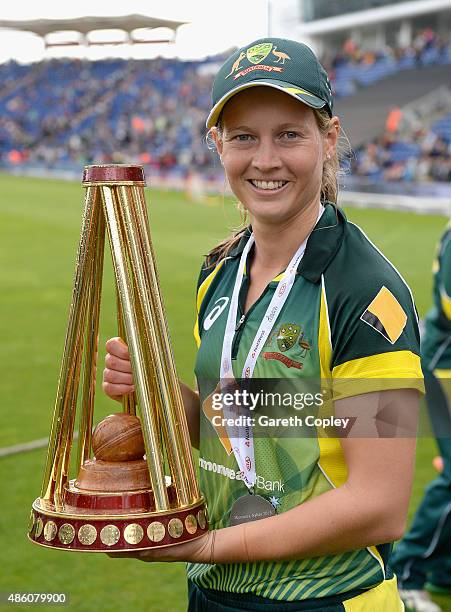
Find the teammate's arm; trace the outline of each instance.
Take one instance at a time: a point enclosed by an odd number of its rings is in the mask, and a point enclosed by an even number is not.
[[[121,401],[123,396],[129,394],[134,390],[131,366],[128,349],[127,345],[119,338],[113,338],[107,341],[106,346],[107,352],[105,360],[105,367],[103,375],[103,389],[106,394],[113,399]],[[199,448],[199,394],[180,381],[180,386],[189,430],[191,443],[195,448]]]
[[[441,260],[441,271],[442,283],[440,289],[440,294],[442,309],[445,314],[447,319],[451,321],[451,236],[445,244],[440,258]]]

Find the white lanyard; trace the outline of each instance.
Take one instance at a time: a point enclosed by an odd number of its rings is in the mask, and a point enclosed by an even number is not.
[[[258,357],[289,295],[295,280],[297,269],[305,252],[308,235],[294,255],[278,284],[252,343],[242,371],[242,378],[251,378],[253,374]],[[254,242],[254,237],[252,233],[242,253],[229,308],[223,344],[220,368],[220,380],[234,380],[232,361],[232,346],[236,328],[239,295],[248,254]],[[236,461],[243,476],[243,481],[250,490],[254,487],[256,479],[254,444],[252,428],[248,425],[242,427],[227,425],[227,431]],[[230,413],[225,416],[237,420],[240,415],[246,415],[242,407],[236,407],[231,411],[224,406],[224,411]],[[317,222],[325,209],[321,204]]]

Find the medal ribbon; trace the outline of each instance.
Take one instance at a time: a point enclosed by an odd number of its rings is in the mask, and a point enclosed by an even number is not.
[[[292,258],[280,280],[254,338],[242,371],[242,379],[252,378],[256,363],[262,349],[291,291],[295,280],[297,269],[304,255],[309,236],[307,236]],[[252,233],[241,255],[234,287],[230,303],[225,330],[220,367],[220,376],[221,382],[226,388],[222,390],[227,392],[228,382],[234,381],[232,358],[232,349],[233,341],[236,330],[236,322],[238,307],[239,295],[248,254],[255,241]],[[236,460],[243,477],[243,481],[249,489],[253,489],[256,479],[254,444],[252,429],[248,424],[243,427],[227,424],[227,431]],[[242,406],[230,408],[225,406],[223,408],[226,417],[235,420],[240,416],[250,416]],[[317,223],[325,208],[321,204]]]

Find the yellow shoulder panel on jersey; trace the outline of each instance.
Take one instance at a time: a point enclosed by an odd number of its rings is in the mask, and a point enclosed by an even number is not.
[[[194,336],[198,348],[200,346],[201,342],[199,331],[199,322],[198,317],[203,300],[207,291],[214,279],[216,275],[224,263],[225,259],[222,259],[216,266],[213,270],[204,280],[199,287],[197,295],[197,315],[195,324],[194,329]]]
[[[435,378],[443,379],[447,378],[445,379],[451,378],[451,370],[449,369],[435,369],[433,372],[433,374],[437,377]]]
[[[420,357],[411,351],[403,350],[377,354],[348,361],[333,368],[334,394],[335,399],[352,396],[375,391],[381,391],[390,389],[411,388],[417,389],[424,394],[424,384],[420,361]]]
[[[440,299],[442,308],[444,313],[448,320],[451,320],[451,297],[447,295],[447,294],[443,288],[440,291]]]

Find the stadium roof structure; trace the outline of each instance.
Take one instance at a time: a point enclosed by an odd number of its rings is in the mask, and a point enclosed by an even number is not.
[[[411,0],[395,4],[391,4],[375,8],[364,9],[331,17],[323,18],[308,22],[302,22],[297,31],[299,36],[305,36],[320,37],[324,35],[342,30],[349,30],[386,22],[393,22],[404,18],[413,17],[435,13],[443,12],[451,9],[451,0]]]
[[[174,35],[178,27],[188,22],[161,19],[137,14],[122,16],[88,16],[76,18],[58,19],[12,20],[0,20],[0,28],[12,29],[18,31],[31,32],[43,38],[46,47],[82,44],[95,45],[115,44],[152,43],[173,42],[169,39],[163,40],[150,40],[137,37],[133,34],[133,30],[144,29],[167,28],[173,31]],[[88,40],[87,35],[95,30],[121,30],[127,33],[127,38],[123,40],[95,42]],[[83,36],[81,42],[60,42],[54,43],[47,40],[48,35],[65,31],[77,32]]]

